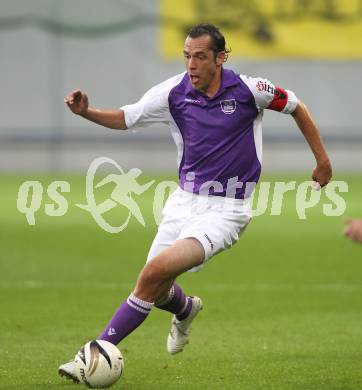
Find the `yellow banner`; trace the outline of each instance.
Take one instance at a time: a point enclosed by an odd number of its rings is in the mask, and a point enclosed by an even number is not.
[[[227,47],[231,47],[233,57],[249,59],[271,59],[275,58],[308,59],[362,59],[362,0],[207,0],[160,0],[161,12],[161,53],[163,57],[169,59],[178,58],[182,55],[183,43],[189,27],[200,22],[208,22],[217,25],[225,36]]]

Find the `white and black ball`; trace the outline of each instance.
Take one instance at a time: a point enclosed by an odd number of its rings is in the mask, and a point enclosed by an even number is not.
[[[124,368],[124,359],[119,349],[110,342],[102,340],[92,340],[87,343],[79,350],[74,359],[76,373],[80,382],[85,384],[88,388],[107,388],[114,384],[121,376]]]

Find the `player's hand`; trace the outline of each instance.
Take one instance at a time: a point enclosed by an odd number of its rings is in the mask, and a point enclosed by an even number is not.
[[[322,163],[318,163],[312,174],[312,179],[322,187],[326,186],[329,182],[332,176],[332,167],[329,161],[327,161]]]
[[[358,243],[362,243],[362,219],[347,219],[345,223],[344,235],[349,238],[353,241]]]
[[[69,95],[64,98],[64,101],[72,112],[75,114],[79,115],[83,115],[87,112],[89,104],[88,102],[88,98],[86,94],[80,90],[76,90],[72,92]]]

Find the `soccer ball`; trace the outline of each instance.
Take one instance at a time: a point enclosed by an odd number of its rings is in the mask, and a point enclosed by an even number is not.
[[[106,388],[114,384],[121,377],[124,366],[123,356],[117,347],[108,341],[100,340],[92,340],[87,343],[79,350],[74,359],[76,374],[80,382],[85,384],[88,388]]]

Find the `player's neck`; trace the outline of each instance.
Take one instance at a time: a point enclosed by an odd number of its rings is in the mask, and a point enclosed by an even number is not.
[[[221,71],[222,67],[218,68],[214,78],[213,79],[204,93],[204,94],[210,98],[214,97],[216,95],[220,88],[221,84]]]

